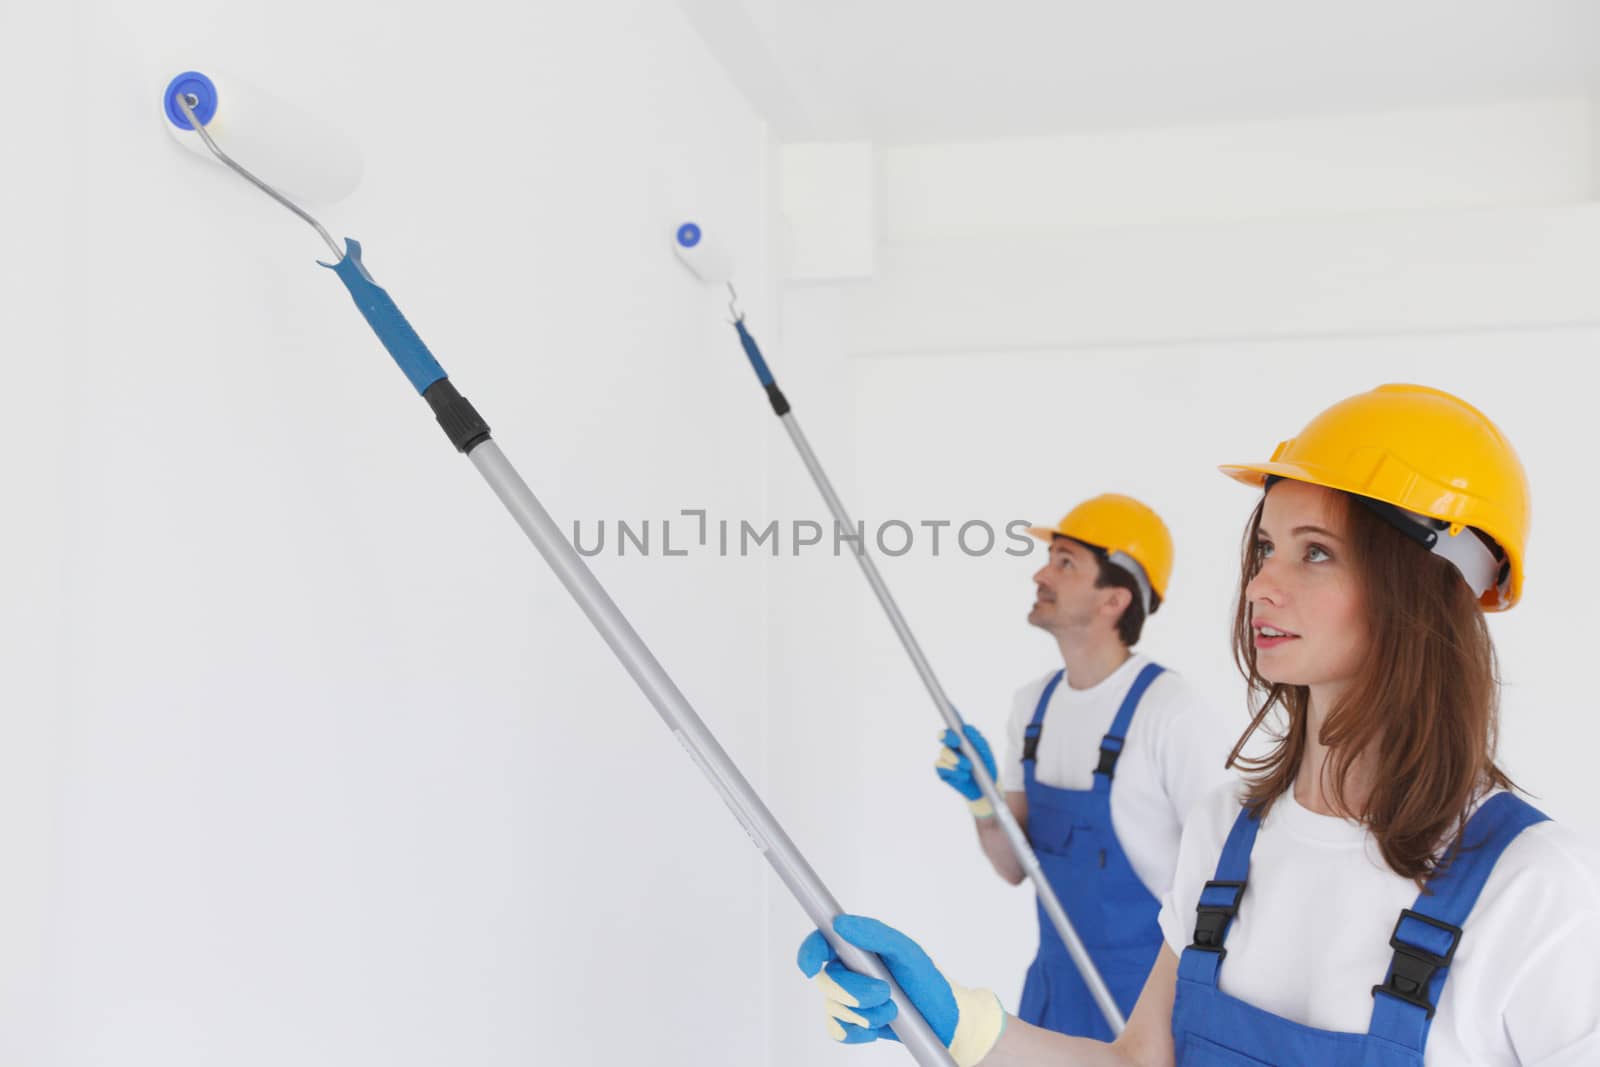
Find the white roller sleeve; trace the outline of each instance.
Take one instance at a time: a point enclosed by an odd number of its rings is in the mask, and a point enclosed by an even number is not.
[[[731,280],[733,264],[731,254],[711,233],[711,227],[695,221],[681,223],[674,236],[674,248],[681,261],[702,281],[715,284],[722,284]],[[693,228],[693,236],[689,238],[684,231]]]
[[[225,154],[292,199],[332,205],[352,193],[362,177],[362,159],[353,141],[329,122],[231,75],[201,66],[173,69],[168,76],[188,68],[205,74],[217,88],[217,110],[205,128]],[[161,121],[176,142],[215,166],[221,166],[194,131],[180,129],[163,115]]]

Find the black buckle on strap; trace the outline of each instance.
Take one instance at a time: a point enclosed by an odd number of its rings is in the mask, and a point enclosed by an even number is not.
[[[1237,914],[1247,882],[1213,880],[1206,883],[1197,908],[1197,917],[1193,943],[1190,947],[1198,950],[1216,953],[1221,958],[1225,958],[1226,952],[1223,943],[1228,925]],[[1233,889],[1234,893],[1232,903],[1227,905],[1205,904],[1205,892],[1213,889]]]
[[[1099,762],[1094,773],[1103,775],[1109,779],[1113,777],[1115,768],[1121,753],[1120,743],[1122,739],[1118,738],[1119,747],[1114,749],[1103,746],[1099,749]]]
[[[1039,740],[1042,730],[1042,724],[1038,725],[1031,724],[1026,727],[1025,731],[1022,761],[1035,761]]]
[[[1428,998],[1430,981],[1438,971],[1450,965],[1460,941],[1462,928],[1405,908],[1397,922],[1389,944],[1395,951],[1389,976],[1384,983],[1373,987],[1373,996],[1383,993],[1425,1010],[1430,1020],[1436,1008]],[[1451,934],[1449,949],[1441,956],[1401,940],[1400,932],[1408,917]]]

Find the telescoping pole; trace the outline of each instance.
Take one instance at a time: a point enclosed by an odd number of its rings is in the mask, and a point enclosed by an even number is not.
[[[966,736],[963,719],[949,699],[866,548],[863,537],[849,537],[862,572],[871,587],[946,725],[954,731],[982,794],[987,798],[1022,868],[1034,886],[1040,902],[1114,1034],[1120,1034],[1126,1021],[1050,884],[1025,835],[982,760]],[[776,382],[759,347],[740,314],[733,323],[752,368],[768,396],[771,407],[788,434],[841,531],[855,531],[854,524],[794,416],[791,406]]]
[[[374,282],[362,263],[360,243],[349,238],[342,253],[315,219],[231,159],[217,147],[193,111],[198,101],[169,86],[169,97],[216,157],[314,227],[339,258],[328,266],[339,277],[382,344],[428,405],[453,445],[466,454],[590,620],[677,739],[710,782],[807,915],[850,968],[888,982],[899,1013],[889,1025],[920,1067],[956,1067],[949,1053],[879,959],[835,935],[832,922],[843,910],[696,712],[681,693],[490,436],[489,426],[455,387],[386,291]]]

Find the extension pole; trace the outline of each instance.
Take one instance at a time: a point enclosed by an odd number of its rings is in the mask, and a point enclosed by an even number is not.
[[[991,803],[997,820],[1027,877],[1033,884],[1041,904],[1115,1036],[1125,1028],[1125,1019],[1046,876],[1025,835],[976,750],[965,735],[963,719],[946,694],[878,570],[861,536],[847,537],[854,545],[856,559],[946,725],[954,731],[982,794]],[[788,434],[841,531],[856,531],[854,524],[794,416],[789,403],[777,385],[756,342],[740,316],[733,321],[742,346],[757,377],[766,392],[774,412]]]
[[[852,945],[834,932],[833,921],[843,910],[756,793],[492,439],[488,425],[457,390],[386,291],[374,282],[362,263],[360,243],[350,238],[337,263],[324,264],[338,275],[383,346],[428,405],[453,445],[470,459],[705,776],[810,919],[849,968],[888,982],[899,1013],[889,1025],[920,1067],[955,1067],[952,1057],[879,958]],[[194,114],[194,100],[180,96],[175,103],[218,158],[327,236],[315,220],[219,151]]]

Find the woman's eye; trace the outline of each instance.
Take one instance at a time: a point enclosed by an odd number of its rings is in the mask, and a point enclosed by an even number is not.
[[[1273,547],[1272,542],[1261,540],[1256,542],[1256,552],[1257,558],[1263,560],[1270,557],[1273,552]]]
[[[1306,559],[1307,562],[1316,563],[1332,559],[1332,556],[1321,545],[1313,544],[1307,548]]]

